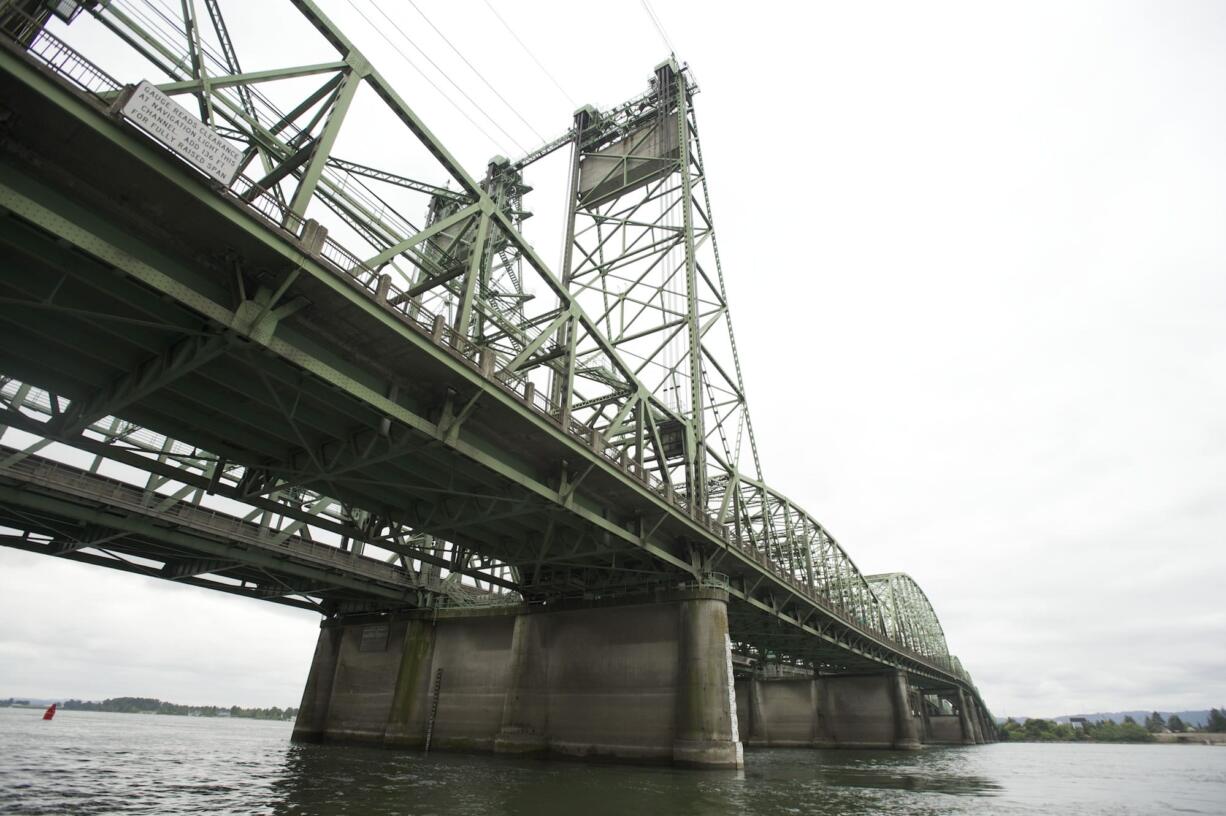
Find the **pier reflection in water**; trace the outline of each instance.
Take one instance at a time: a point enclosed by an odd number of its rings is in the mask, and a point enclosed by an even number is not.
[[[366,748],[289,744],[289,723],[74,712],[63,712],[51,723],[41,721],[41,711],[0,709],[0,814],[153,814],[182,813],[490,816],[494,814],[744,814],[933,814],[1097,814],[1226,813],[1226,749],[1200,746],[1008,744],[904,753],[790,750],[749,751],[746,771],[727,772],[511,759],[483,755],[419,754]]]

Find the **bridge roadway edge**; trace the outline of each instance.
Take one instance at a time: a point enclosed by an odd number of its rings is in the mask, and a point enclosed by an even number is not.
[[[597,465],[602,477],[638,494],[639,500],[663,516],[663,526],[649,539],[606,517],[597,500],[584,507],[584,496],[567,498],[551,484],[500,463],[464,431],[451,441],[429,415],[410,410],[285,339],[279,329],[268,337],[247,336],[244,342],[260,345],[293,364],[349,393],[353,398],[458,452],[602,531],[639,548],[683,573],[694,577],[695,565],[678,550],[677,541],[701,542],[706,562],[725,558],[737,567],[727,590],[732,598],[764,616],[867,662],[902,669],[917,680],[943,686],[962,686],[961,680],[919,658],[900,653],[896,647],[844,620],[770,571],[643,486],[544,418],[522,410],[513,397],[470,366],[458,365],[447,352],[420,335],[309,254],[290,237],[279,235],[221,197],[198,177],[144,137],[106,117],[79,96],[42,73],[6,47],[0,54],[0,67],[9,76],[34,88],[42,83],[41,93],[103,138],[135,157],[253,238],[379,322],[452,371],[487,400],[527,418],[569,457]],[[79,211],[75,219],[56,214],[21,192],[37,189],[15,175],[16,167],[6,164],[2,205],[10,212],[99,259],[221,325],[234,329],[235,313],[199,291],[168,276],[133,253],[120,249],[84,227],[91,220]],[[747,580],[737,584],[738,574],[754,576],[759,590],[749,589]],[[45,190],[44,202],[58,197]]]

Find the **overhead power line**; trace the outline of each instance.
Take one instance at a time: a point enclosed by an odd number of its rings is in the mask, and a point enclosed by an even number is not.
[[[676,57],[676,51],[661,22],[651,6],[648,0],[641,0],[642,5],[647,14],[660,36],[671,56]]]
[[[531,130],[542,143],[547,139],[527,120],[520,114],[518,108],[511,104],[485,77],[443,33],[417,5],[413,0],[407,0],[414,9],[451,49],[473,72],[523,124]]]
[[[444,91],[395,43],[355,4],[354,0],[347,0],[349,6],[396,51],[399,56],[408,64],[438,93],[501,152],[508,153],[509,151],[462,108],[449,94]]]
[[[489,114],[462,88],[451,77],[449,73],[441,68],[383,9],[376,0],[368,0],[371,4],[382,17],[425,59],[459,93],[522,152],[527,152],[527,148],[524,147]]]
[[[570,103],[575,109],[579,107],[578,103],[569,95],[553,75],[537,58],[534,54],[519,37],[507,22],[502,17],[488,0],[484,0],[485,4],[516,41],[524,51]]]

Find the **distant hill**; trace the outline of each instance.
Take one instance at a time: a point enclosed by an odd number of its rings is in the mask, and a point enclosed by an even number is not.
[[[1145,710],[1106,712],[1087,714],[1061,715],[1050,719],[1058,723],[1067,723],[1073,718],[1083,718],[1091,722],[1099,722],[1110,719],[1120,724],[1126,716],[1131,716],[1137,723],[1144,723],[1145,719],[1153,713],[1153,709]],[[1173,714],[1177,714],[1184,723],[1190,726],[1202,727],[1207,725],[1209,709],[1186,711],[1158,711],[1164,718],[1168,718]],[[1013,716],[1013,720],[1022,721],[1027,717]],[[998,718],[1001,723],[1005,720]]]
[[[1125,716],[1130,716],[1139,723],[1143,723],[1146,717],[1151,715],[1153,710],[1147,711],[1125,711],[1088,714],[1066,715],[1054,718],[1056,722],[1068,722],[1073,717],[1083,717],[1090,722],[1098,722],[1109,719],[1122,723]],[[1199,727],[1207,725],[1209,709],[1204,710],[1182,711],[1158,711],[1164,718],[1168,718],[1173,714],[1177,714],[1184,723]]]

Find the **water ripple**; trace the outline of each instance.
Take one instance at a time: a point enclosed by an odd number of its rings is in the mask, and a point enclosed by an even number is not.
[[[971,749],[935,749],[912,753],[791,750],[750,751],[744,772],[693,772],[666,768],[516,760],[490,756],[405,753],[364,748],[290,744],[288,723],[62,711],[53,722],[42,722],[38,711],[0,708],[0,814],[75,816],[184,813],[271,816],[524,816],[625,814],[855,816],[958,816],[962,814],[1129,816],[1226,813],[1226,750],[1202,746],[995,745]]]

